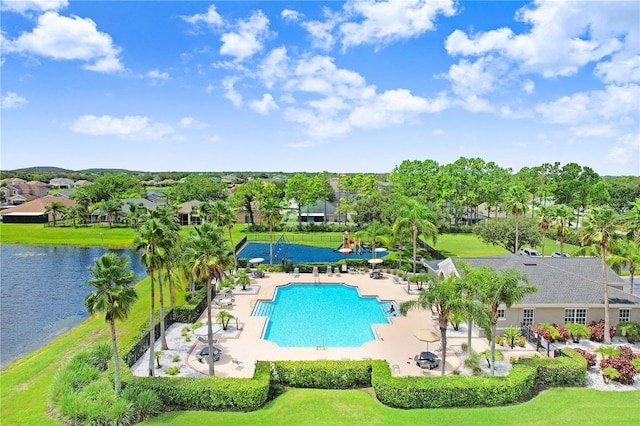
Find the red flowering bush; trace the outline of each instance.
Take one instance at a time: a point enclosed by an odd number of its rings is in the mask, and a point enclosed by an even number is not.
[[[573,349],[584,357],[587,362],[587,368],[590,368],[596,365],[597,358],[595,354],[586,351],[580,348],[575,348]]]
[[[596,322],[594,321],[587,326],[591,332],[591,340],[593,341],[602,342],[604,339],[604,320],[602,319]],[[615,335],[616,331],[615,327],[610,326],[609,329],[610,337],[613,337]]]
[[[550,331],[546,328],[544,328],[539,325],[532,325],[531,327],[534,332],[538,334],[543,338],[548,341],[552,341]]]
[[[634,377],[638,372],[638,371],[631,361],[636,357],[628,346],[617,346],[622,352],[618,355],[605,359],[600,362],[600,368],[603,369],[611,367],[617,370],[619,374],[618,378],[613,378],[613,380],[617,381],[624,385],[628,385],[634,383]]]
[[[565,327],[561,325],[554,325],[554,326],[559,333],[559,337],[556,337],[556,341],[561,342],[565,342],[570,338],[570,334],[569,333]]]

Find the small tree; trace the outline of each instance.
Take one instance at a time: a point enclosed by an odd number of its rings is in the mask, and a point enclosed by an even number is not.
[[[218,323],[222,326],[223,330],[227,330],[230,320],[235,319],[235,317],[231,314],[225,310],[221,310],[217,315],[216,319],[217,319]]]
[[[516,341],[521,337],[521,333],[519,328],[511,326],[507,327],[504,331],[504,337],[509,344],[511,348],[514,348]]]
[[[236,283],[242,286],[242,290],[246,290],[246,286],[250,285],[250,278],[247,274],[243,272],[244,273],[240,273],[236,279]]]
[[[622,351],[620,349],[613,346],[602,345],[593,352],[600,354],[603,360],[609,358],[619,355]]]
[[[581,337],[586,337],[588,340],[591,336],[591,332],[586,325],[577,323],[565,323],[565,329],[569,332],[574,343],[579,343]]]
[[[615,368],[611,367],[606,367],[602,370],[602,374],[603,378],[605,384],[607,384],[612,380],[613,380],[617,379],[620,375],[618,371]]]

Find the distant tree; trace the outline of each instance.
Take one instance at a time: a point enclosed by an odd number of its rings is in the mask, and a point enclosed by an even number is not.
[[[257,201],[261,195],[262,188],[263,186],[260,180],[253,180],[240,185],[234,190],[232,195],[229,200],[231,206],[244,209],[249,214],[249,221],[251,224],[255,223],[254,218],[253,205],[254,201]]]
[[[111,199],[132,198],[140,197],[144,193],[140,180],[135,176],[123,173],[109,173],[97,178],[92,184],[82,188],[83,192],[87,195],[90,201],[94,203]]]
[[[279,199],[273,198],[267,198],[260,201],[259,210],[261,219],[266,222],[269,228],[269,236],[270,240],[269,249],[269,264],[273,265],[273,227],[282,221],[283,215],[283,211],[285,207]]]
[[[560,243],[560,252],[563,253],[564,251],[564,243],[565,237],[570,233],[569,222],[570,218],[572,215],[572,209],[565,205],[561,204],[555,206],[554,211],[554,216],[552,220],[552,223],[556,230],[556,235]]]
[[[225,200],[227,196],[226,193],[226,184],[215,181],[210,176],[196,175],[190,175],[185,178],[184,182],[179,183],[171,189],[172,197],[178,202],[185,202],[193,200],[199,200],[205,202],[219,200]]]
[[[551,205],[547,206],[540,206],[540,216],[538,220],[538,224],[542,233],[541,253],[543,257],[545,254],[545,243],[546,235],[551,225],[552,219],[555,213],[555,208]]]
[[[111,198],[101,202],[100,207],[101,215],[106,218],[109,227],[112,227],[114,222],[117,222],[119,216],[122,211],[122,200],[117,198]]]
[[[105,315],[105,320],[110,326],[114,365],[114,372],[115,394],[118,395],[120,391],[120,360],[118,352],[115,320],[125,320],[138,297],[135,290],[132,286],[137,280],[135,273],[127,268],[128,260],[125,256],[117,256],[112,253],[107,253],[95,261],[95,265],[88,268],[94,278],[87,280],[87,284],[96,288],[87,295],[84,302],[89,316],[102,311]]]
[[[475,227],[474,232],[480,239],[486,243],[505,248],[509,252],[517,254],[515,247],[515,216],[510,216],[506,218],[498,218],[487,220]],[[541,240],[541,233],[535,221],[529,218],[519,218],[519,238],[520,246],[529,245],[534,246]]]
[[[213,221],[217,226],[225,228],[228,230],[229,239],[232,249],[234,269],[237,269],[237,257],[235,251],[235,247],[232,232],[234,225],[237,221],[237,219],[234,211],[229,204],[221,200],[217,200],[211,205],[210,214]]]
[[[287,181],[285,196],[288,200],[295,200],[297,206],[298,216],[298,225],[301,230],[301,225],[302,209],[303,207],[313,203],[318,199],[319,194],[313,185],[313,180],[305,174],[301,173],[297,173]]]
[[[627,232],[627,240],[634,240],[640,243],[640,198],[636,198],[634,202],[628,204],[628,207],[623,216],[623,230]]]
[[[506,211],[515,217],[515,246],[514,253],[517,253],[519,248],[519,218],[527,211],[527,193],[523,187],[517,186],[512,186],[509,190],[504,201]]]

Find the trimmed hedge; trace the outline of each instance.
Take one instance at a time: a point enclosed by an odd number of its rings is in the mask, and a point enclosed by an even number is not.
[[[303,388],[334,389],[345,389],[371,387],[371,381],[372,361],[342,361],[324,360],[322,361],[279,361],[272,363],[272,377],[273,381],[284,386]]]
[[[576,351],[570,348],[566,348],[561,351],[565,356],[554,358],[545,358],[539,357],[520,359],[516,365],[524,365],[535,368],[536,372],[536,384],[539,390],[551,387],[574,387],[583,386],[585,382],[587,371],[587,361]]]
[[[459,407],[495,406],[515,403],[529,399],[534,394],[536,373],[535,369],[524,366],[518,366],[511,370],[508,376],[497,377],[461,376],[429,377],[392,377],[389,367],[382,361],[373,365],[372,379],[373,389],[380,402],[391,407],[400,408],[436,408]]]
[[[202,377],[195,378],[189,377],[133,377],[127,375],[126,382],[123,376],[123,382],[127,389],[132,388],[136,393],[151,389],[160,399],[165,407],[170,407],[175,410],[220,410],[243,411],[255,410],[263,406],[267,400],[270,386],[270,368],[269,363],[259,362],[256,366],[254,377],[250,379],[234,378]]]

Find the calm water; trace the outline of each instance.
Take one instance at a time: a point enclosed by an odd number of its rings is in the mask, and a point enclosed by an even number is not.
[[[268,316],[269,320],[263,338],[272,341],[282,347],[311,347],[323,344],[327,347],[357,347],[375,338],[371,325],[388,323],[389,309],[392,302],[380,302],[376,297],[360,297],[357,289],[339,284],[293,284],[278,288],[273,301],[259,301],[254,308],[252,316]]]
[[[84,282],[93,276],[87,269],[98,258],[109,250],[95,247],[85,248],[62,246],[0,245],[0,368],[4,368],[17,359],[43,346],[57,336],[69,330],[88,317],[84,305],[84,298],[93,288]],[[139,256],[129,250],[112,250],[130,258],[130,266],[141,279],[147,274],[139,261]]]

